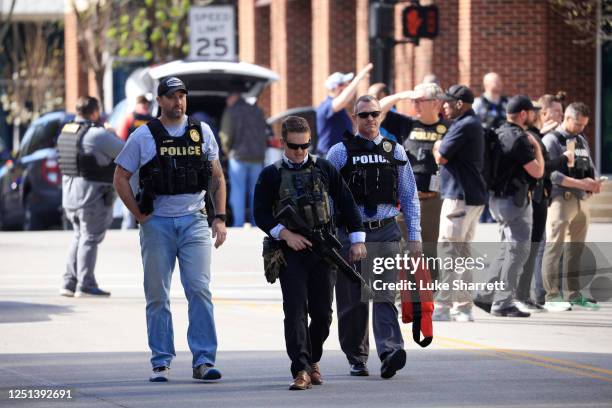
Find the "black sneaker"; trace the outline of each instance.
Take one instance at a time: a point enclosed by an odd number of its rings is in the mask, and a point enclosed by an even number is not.
[[[111,293],[103,290],[99,288],[91,288],[87,289],[85,288],[81,288],[76,291],[74,295],[76,297],[110,297]]]
[[[350,370],[350,375],[353,376],[369,376],[369,372],[366,363],[358,363],[356,364],[352,364]]]
[[[203,364],[193,368],[193,378],[199,380],[212,381],[221,379],[222,375],[220,371],[213,366],[205,364]]]
[[[382,362],[381,369],[381,377],[384,379],[388,379],[394,376],[396,372],[405,366],[406,360],[406,354],[405,350],[401,349],[397,349],[386,356]]]
[[[530,313],[519,310],[516,306],[513,305],[502,309],[493,310],[491,311],[491,315],[499,317],[530,317]]]
[[[475,300],[473,301],[474,305],[488,313],[491,313],[491,303],[489,303],[479,300]]]

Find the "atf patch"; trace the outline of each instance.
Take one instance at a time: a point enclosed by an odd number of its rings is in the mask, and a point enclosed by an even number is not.
[[[447,127],[445,125],[439,124],[436,128],[436,132],[439,134],[445,134],[447,130]]]
[[[382,146],[384,151],[388,153],[391,152],[392,148],[392,144],[390,142],[386,141],[384,141]]]
[[[195,142],[199,142],[200,140],[200,136],[199,132],[195,129],[192,129],[190,132],[190,136],[193,141]]]

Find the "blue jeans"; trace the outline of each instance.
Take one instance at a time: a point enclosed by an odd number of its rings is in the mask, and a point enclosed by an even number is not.
[[[144,268],[144,288],[145,292],[148,341],[152,354],[151,362],[153,367],[169,366],[175,354],[169,296],[172,273],[175,265],[176,258],[178,258],[181,280],[188,303],[188,312],[189,324],[187,334],[188,344],[193,356],[193,368],[203,364],[215,364],[217,343],[210,289],[209,288],[210,278],[211,239],[206,217],[199,212],[181,217],[165,217],[153,216],[140,227],[141,254]]]
[[[233,227],[240,227],[244,225],[245,219],[246,195],[248,190],[249,204],[251,216],[250,221],[251,225],[255,225],[253,213],[253,208],[255,184],[263,166],[262,162],[247,162],[230,159],[229,162],[230,202],[233,218]]]

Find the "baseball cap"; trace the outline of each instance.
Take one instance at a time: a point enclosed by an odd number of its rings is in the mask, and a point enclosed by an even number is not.
[[[455,84],[450,87],[446,90],[445,95],[440,99],[447,101],[462,101],[470,104],[474,102],[474,95],[472,91],[468,87],[463,85]]]
[[[524,95],[516,95],[509,99],[506,108],[506,112],[512,114],[518,113],[524,111],[539,110],[539,107],[534,106],[530,98]]]
[[[354,73],[346,73],[346,74],[339,72],[335,72],[329,76],[325,82],[325,86],[328,90],[332,90],[341,84],[350,82],[354,77]]]
[[[176,77],[166,77],[161,80],[158,86],[157,91],[158,96],[170,95],[179,90],[181,90],[188,94],[187,89],[183,81]]]
[[[419,99],[423,98],[428,99],[444,99],[445,95],[440,86],[434,83],[421,83],[416,86],[413,91],[409,91],[407,94],[409,99]]]

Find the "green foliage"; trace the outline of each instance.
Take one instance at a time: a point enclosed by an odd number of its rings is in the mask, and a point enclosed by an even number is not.
[[[151,63],[166,62],[174,59],[183,58],[189,53],[188,17],[190,6],[190,0],[116,0],[117,6],[113,17],[114,25],[108,29],[106,34],[107,38],[114,40],[117,50],[117,54],[121,57],[142,58]]]

